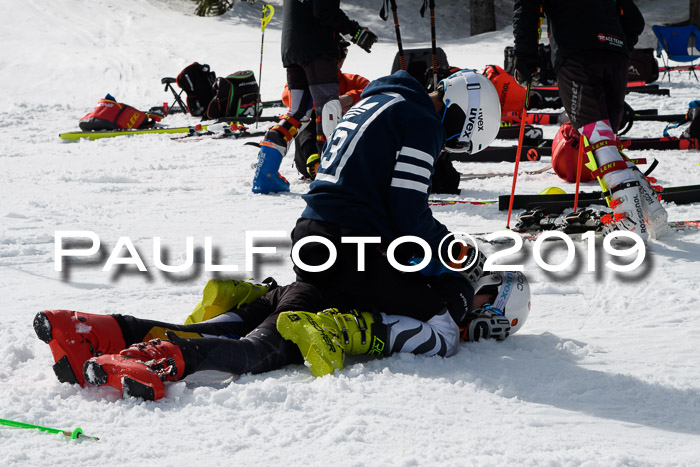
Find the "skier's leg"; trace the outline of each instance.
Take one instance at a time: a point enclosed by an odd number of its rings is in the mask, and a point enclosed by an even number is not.
[[[333,373],[343,368],[345,355],[368,355],[381,356],[399,352],[409,352],[431,356],[435,355],[447,357],[456,353],[460,330],[446,309],[425,322],[410,317],[384,314],[376,315],[356,310],[345,312],[333,308],[317,313],[292,311],[281,313],[277,321],[277,328],[281,335],[297,345],[312,373],[318,377]]]
[[[323,308],[323,301],[318,289],[307,283],[296,282],[269,292],[269,305],[275,309],[263,322],[244,337],[238,340],[215,338],[190,339],[171,336],[173,341],[182,349],[186,364],[185,375],[202,370],[216,370],[236,374],[249,373],[261,373],[279,368],[287,364],[301,361],[299,353],[291,343],[284,340],[277,331],[276,324],[279,313],[292,310],[305,310],[316,311]]]
[[[302,65],[309,84],[309,89],[312,96],[316,111],[316,122],[317,144],[318,154],[321,154],[325,143],[334,129],[342,114],[342,107],[339,100],[338,67],[338,61],[334,59],[318,59]]]
[[[557,77],[562,100],[574,127],[583,135],[590,146],[595,165],[599,169],[596,173],[603,189],[611,191],[609,204],[616,215],[608,225],[610,230],[619,229],[628,230],[637,234],[646,242],[649,233],[646,225],[658,226],[659,232],[654,232],[657,238],[664,234],[662,227],[666,225],[666,213],[642,174],[624,159],[617,147],[617,139],[611,117],[619,124],[621,117],[621,108],[620,101],[624,102],[625,80],[619,76],[626,68],[621,69],[619,54],[610,53],[604,54],[596,52],[594,56],[589,52],[582,52],[569,58],[560,69]]]
[[[272,314],[262,324],[247,336],[239,340],[212,337],[195,339],[183,338],[168,332],[170,340],[157,339],[136,344],[116,354],[100,355],[85,362],[83,370],[85,381],[97,386],[109,385],[126,395],[139,397],[149,400],[156,400],[164,396],[164,382],[178,380],[198,371],[207,370],[215,370],[234,374],[259,373],[274,370],[291,363],[301,363],[302,359],[297,347],[293,343],[284,340],[276,330],[275,325],[277,314]]]
[[[205,370],[214,370],[236,374],[251,373],[255,374],[274,370],[291,363],[301,363],[302,359],[298,349],[293,343],[282,338],[276,328],[276,323],[279,313],[292,309],[319,309],[321,302],[319,291],[309,284],[295,283],[287,287],[276,289],[268,295],[276,294],[270,302],[276,307],[276,312],[270,315],[249,334],[238,340],[218,337],[184,338],[170,332],[166,333],[170,340],[155,339],[144,343],[135,344],[117,354],[102,355],[92,358],[85,363],[83,373],[85,380],[94,385],[109,385],[126,394],[154,400],[164,396],[163,382],[177,380],[195,372]]]
[[[318,151],[316,143],[317,140],[315,124],[309,124],[302,130],[300,130],[294,140],[295,150],[295,165],[300,174],[306,179],[315,179],[315,168],[313,165],[309,166],[309,161],[318,160]],[[311,118],[315,123],[315,112],[312,112]],[[316,157],[312,157],[314,154]]]
[[[212,337],[224,337],[236,339],[246,335],[262,323],[271,314],[281,310],[299,309],[301,307],[310,307],[315,310],[322,308],[319,291],[309,284],[292,283],[286,286],[278,286],[253,302],[231,310],[214,318],[200,323],[186,324],[179,324],[138,318],[127,315],[114,315],[120,326],[127,346],[157,338],[166,339],[166,333],[170,331],[181,337],[189,338]]]
[[[604,82],[607,86],[605,94],[607,100],[606,104],[611,126],[616,133],[619,128],[625,111],[625,100],[629,60],[625,57],[614,57],[616,66],[607,67]],[[666,235],[669,231],[667,219],[668,215],[665,209],[660,203],[658,194],[651,185],[649,180],[644,175],[639,168],[628,163],[634,174],[635,179],[639,182],[644,218],[651,235],[655,238],[660,238]]]
[[[277,286],[276,280],[268,278],[261,284],[256,284],[250,281],[242,280],[218,279],[210,279],[203,288],[202,299],[195,307],[193,311],[185,320],[185,324],[191,324],[209,320],[217,316],[233,309],[238,309],[242,306],[253,302]]]
[[[291,98],[291,106],[289,112],[282,116],[278,124],[271,127],[266,133],[261,145],[253,183],[252,192],[267,194],[267,193],[289,191],[289,183],[279,173],[279,168],[290,143],[300,129],[308,120],[313,104],[304,72],[300,66],[292,65],[287,68],[287,77]]]

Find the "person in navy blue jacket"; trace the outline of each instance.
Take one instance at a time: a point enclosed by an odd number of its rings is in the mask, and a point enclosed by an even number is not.
[[[330,300],[342,307],[357,307],[402,315],[425,321],[447,310],[458,325],[464,318],[474,294],[472,282],[479,278],[483,257],[474,263],[471,282],[462,274],[443,274],[433,277],[417,272],[404,273],[393,267],[387,258],[386,251],[391,242],[403,236],[419,237],[429,244],[432,258],[447,258],[447,247],[451,239],[450,230],[434,218],[427,202],[435,163],[442,149],[475,153],[483,149],[495,139],[500,123],[500,107],[496,90],[485,77],[471,70],[461,70],[439,83],[438,90],[430,94],[408,73],[400,71],[372,82],[365,88],[361,100],[346,113],[333,132],[322,155],[316,178],[304,198],[307,204],[291,235],[294,246],[309,236],[322,236],[334,245],[338,256],[328,270],[311,273],[305,265],[318,266],[329,260],[329,247],[318,242],[310,242],[298,247],[299,262],[294,261],[297,280],[314,284]],[[404,243],[392,253],[404,266],[427,254],[414,243]],[[377,242],[363,246],[347,242],[350,237],[377,237]],[[358,252],[363,249],[364,268],[358,267]],[[461,258],[468,264],[473,258]]]

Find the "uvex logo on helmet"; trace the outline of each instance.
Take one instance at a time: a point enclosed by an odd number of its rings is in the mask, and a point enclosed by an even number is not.
[[[477,131],[483,131],[484,127],[483,112],[481,108],[470,108],[469,115],[467,119],[464,131],[462,137],[465,138],[470,138],[473,133],[475,124],[477,128]]]

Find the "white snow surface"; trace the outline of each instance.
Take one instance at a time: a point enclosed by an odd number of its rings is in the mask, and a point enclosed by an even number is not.
[[[0,312],[4,337],[0,341],[0,417],[70,430],[78,426],[101,441],[68,441],[32,430],[0,428],[0,465],[401,465],[697,465],[700,454],[700,368],[697,355],[700,333],[698,274],[700,233],[682,233],[648,244],[645,265],[633,273],[614,273],[604,263],[613,259],[597,244],[597,270],[589,273],[584,244],[577,244],[575,264],[559,273],[548,273],[535,264],[531,245],[509,260],[524,263],[533,290],[532,311],[524,329],[505,341],[462,344],[457,356],[445,359],[402,354],[375,361],[349,360],[345,370],[316,380],[302,364],[265,374],[234,376],[208,371],[166,386],[166,397],[156,403],[121,397],[112,388],[81,388],[57,382],[49,349],[32,331],[33,316],[44,308],[127,314],[181,323],[201,298],[201,288],[214,273],[204,271],[201,259],[187,272],[166,275],[154,267],[153,237],[160,237],[169,264],[180,264],[186,259],[185,238],[192,235],[199,259],[207,236],[219,251],[218,264],[238,264],[242,271],[229,277],[276,278],[281,284],[293,281],[288,235],[305,205],[299,195],[307,191],[288,154],[280,171],[291,181],[291,194],[255,195],[250,192],[256,149],[239,140],[172,141],[168,135],[149,135],[62,144],[57,134],[77,130],[77,122],[107,93],[142,110],[172,100],[159,81],[193,62],[208,63],[219,76],[250,68],[259,76],[261,3],[236,3],[234,11],[218,18],[194,17],[192,1],[124,0],[119,2],[75,0],[2,2],[3,25],[0,29],[0,273]],[[454,2],[437,10],[438,42],[453,65],[476,68],[503,63],[503,48],[512,43],[511,2],[499,1],[499,31],[469,38],[467,9]],[[381,39],[369,55],[353,45],[344,70],[374,79],[389,73],[396,50],[393,22],[379,20],[380,1],[343,1],[347,14],[375,31]],[[436,217],[454,231],[479,232],[503,229],[507,213],[492,206],[455,205],[435,208]],[[661,163],[653,174],[663,186],[698,184],[698,151],[630,151],[629,156],[655,158]],[[103,256],[87,258],[64,273],[54,271],[54,231],[92,231],[100,238]],[[634,109],[657,108],[660,113],[683,113],[700,88],[695,78],[676,73],[658,84],[670,89],[671,97],[629,94],[628,102]],[[280,60],[281,0],[271,1],[278,11],[264,33],[263,99],[278,99],[286,78]],[[420,0],[398,2],[404,48],[429,47],[429,19],[419,17]],[[653,47],[650,25],[677,22],[687,18],[688,0],[639,1],[648,23],[640,44]],[[272,243],[279,251],[245,272],[245,231],[285,231],[286,238]],[[129,237],[149,270],[101,271],[120,237]],[[489,200],[510,192],[511,176],[462,182],[461,198]],[[574,190],[552,173],[518,176],[517,193],[537,193],[549,185]],[[467,173],[512,171],[512,164],[458,163],[458,170]],[[700,219],[699,205],[666,205],[671,220]],[[660,137],[664,122],[635,122],[631,137]],[[198,123],[193,117],[173,114],[162,122],[170,127]],[[548,258],[553,264],[563,260],[565,251],[560,243]],[[521,170],[543,168],[549,160],[521,164]],[[556,128],[544,128],[550,138]],[[594,182],[582,188],[596,191]]]

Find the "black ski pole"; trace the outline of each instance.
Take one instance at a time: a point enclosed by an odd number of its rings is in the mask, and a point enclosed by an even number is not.
[[[436,39],[435,16],[435,0],[430,0],[429,3],[430,14],[431,34],[432,59],[433,63],[433,90],[437,90],[438,78],[438,73],[437,52]],[[424,0],[423,6],[420,11],[421,17],[424,17],[426,7],[426,3],[428,3],[428,0]]]
[[[399,57],[401,69],[405,71],[406,67],[404,54],[400,32],[400,28],[399,24],[396,1],[394,0],[390,0],[392,12],[393,16],[398,48],[399,52]],[[387,0],[384,0],[384,2],[380,12],[380,16],[385,22],[389,16],[386,13]]]

